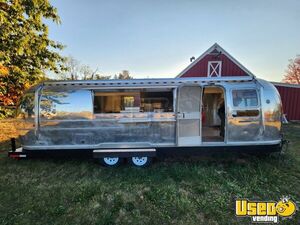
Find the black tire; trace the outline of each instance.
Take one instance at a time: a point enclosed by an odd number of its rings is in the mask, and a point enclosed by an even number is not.
[[[137,167],[144,168],[142,167],[146,167],[150,165],[152,161],[152,157],[144,156],[142,157],[132,157],[128,158],[128,163],[129,161],[130,165]]]
[[[102,157],[104,158],[100,158],[99,160],[101,164],[102,165],[108,167],[117,167],[121,165],[123,163],[124,159],[119,157]]]

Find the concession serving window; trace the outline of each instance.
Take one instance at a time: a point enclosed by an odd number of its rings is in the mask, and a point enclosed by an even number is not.
[[[173,112],[173,89],[166,90],[154,89],[143,89],[139,90],[116,90],[112,91],[108,90],[104,91],[94,91],[94,114],[110,113],[114,113],[139,112],[139,113],[148,112],[160,113],[165,112]]]
[[[140,104],[140,94],[137,92],[95,92],[94,95],[94,113],[119,113],[126,110],[131,111],[135,110],[139,112]]]

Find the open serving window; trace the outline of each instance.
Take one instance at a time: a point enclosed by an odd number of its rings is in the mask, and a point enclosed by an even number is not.
[[[172,89],[167,90],[151,89],[143,89],[139,90],[116,90],[112,91],[108,90],[104,91],[94,91],[94,114],[107,113],[128,113],[126,112],[134,113],[155,112],[153,113],[173,112],[173,93]]]

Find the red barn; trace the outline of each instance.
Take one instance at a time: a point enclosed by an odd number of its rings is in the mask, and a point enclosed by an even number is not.
[[[247,76],[254,76],[250,71],[241,64],[220,46],[216,43],[213,45],[209,49],[196,59],[176,77],[211,77],[212,79],[215,77]],[[284,113],[289,120],[300,120],[300,85],[294,85],[290,84],[280,83],[273,82],[279,92],[281,96],[283,107]]]
[[[281,96],[283,107],[283,111],[286,116],[288,120],[300,120],[300,85],[283,83],[272,82],[275,86],[279,92]]]

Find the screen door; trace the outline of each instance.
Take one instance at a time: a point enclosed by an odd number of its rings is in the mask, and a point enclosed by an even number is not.
[[[201,102],[202,88],[199,86],[187,85],[183,85],[178,88],[177,109],[177,142],[178,146],[196,146],[201,144]]]

